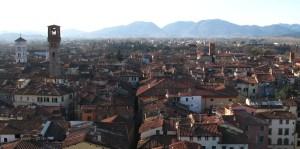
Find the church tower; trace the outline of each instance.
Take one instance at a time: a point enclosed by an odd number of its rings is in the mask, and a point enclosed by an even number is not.
[[[48,27],[48,34],[49,52],[49,72],[51,77],[59,77],[61,74],[60,66],[59,49],[60,44],[61,40],[60,31],[60,26],[56,25],[51,25],[49,26]]]
[[[15,59],[16,63],[27,63],[27,44],[25,39],[20,36],[19,38],[15,40]]]

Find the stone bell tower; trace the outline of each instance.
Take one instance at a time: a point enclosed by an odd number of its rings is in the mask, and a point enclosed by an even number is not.
[[[15,49],[16,47],[15,53],[16,51],[15,55],[15,59],[16,63],[27,63],[27,47],[26,40],[20,36],[19,38],[15,40]]]
[[[59,49],[60,44],[61,40],[60,31],[60,26],[56,25],[51,25],[49,26],[48,27],[48,34],[49,52],[49,72],[51,77],[59,77],[61,74],[60,60]]]

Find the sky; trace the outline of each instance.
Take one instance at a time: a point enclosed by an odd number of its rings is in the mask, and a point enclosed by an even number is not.
[[[47,25],[54,24],[60,25],[64,29],[75,29],[85,31],[92,31],[119,25],[125,25],[137,21],[147,21],[152,22],[162,27],[169,23],[177,21],[198,21],[208,19],[222,19],[234,23],[242,25],[268,25],[277,23],[300,24],[300,0],[1,0],[0,11],[0,31],[46,31]]]

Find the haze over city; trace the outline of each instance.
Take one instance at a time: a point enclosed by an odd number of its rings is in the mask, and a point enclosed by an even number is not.
[[[107,0],[103,1],[95,0],[77,0],[73,1],[65,0],[29,0],[23,1],[17,0],[1,1],[0,18],[1,18],[0,31],[15,32],[33,31],[42,32],[48,24],[59,24],[65,29],[75,29],[85,31],[92,31],[119,25],[125,25],[137,21],[142,21],[153,22],[160,27],[162,27],[169,23],[180,21],[193,21],[197,22],[201,20],[212,19],[220,19],[241,25],[268,25],[280,23],[286,23],[291,24],[300,23],[299,11],[300,7],[300,2],[296,0],[208,0],[125,0]]]

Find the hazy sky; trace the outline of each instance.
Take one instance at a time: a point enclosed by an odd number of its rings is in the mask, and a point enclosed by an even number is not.
[[[187,21],[197,21],[205,19],[213,19],[217,18],[226,20],[235,23],[244,25],[245,24],[267,25],[277,23],[300,23],[300,0],[1,0],[0,7],[0,31],[45,31],[48,24],[56,24],[60,25],[65,29],[77,29],[85,31],[91,31],[112,26],[128,24],[134,21],[150,21],[155,23],[161,27],[169,23],[180,20]]]

